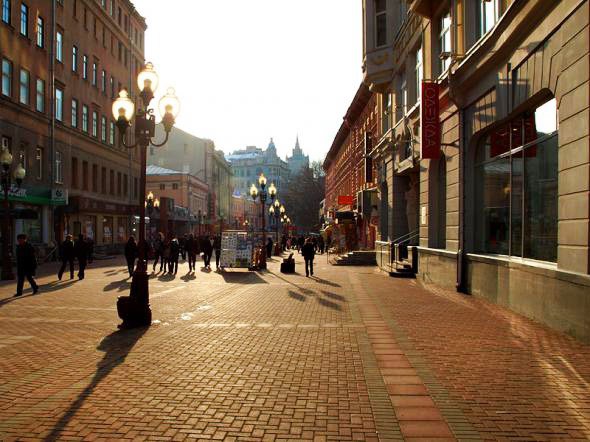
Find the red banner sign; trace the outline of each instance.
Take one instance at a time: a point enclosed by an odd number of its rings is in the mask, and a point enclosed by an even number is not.
[[[441,135],[439,115],[439,87],[438,83],[432,82],[426,82],[422,81],[421,89],[421,138],[420,142],[421,146],[421,159],[438,159],[440,156]]]
[[[338,197],[338,205],[342,206],[345,205],[352,205],[353,203],[353,196],[349,195],[341,195],[339,196]]]

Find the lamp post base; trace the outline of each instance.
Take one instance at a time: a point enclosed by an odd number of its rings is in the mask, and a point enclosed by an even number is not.
[[[137,262],[138,264],[132,278],[131,287],[129,296],[122,296],[117,299],[117,309],[119,317],[124,321],[118,327],[121,329],[125,329],[151,326],[152,314],[149,303],[149,276],[146,270],[146,263]]]

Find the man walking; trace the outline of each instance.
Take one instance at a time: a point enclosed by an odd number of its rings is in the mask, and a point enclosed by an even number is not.
[[[78,238],[74,245],[75,254],[78,260],[79,269],[78,276],[79,280],[83,280],[85,276],[85,269],[87,265],[88,255],[88,247],[83,235],[84,234],[79,234]]]
[[[134,236],[130,236],[125,246],[125,252],[124,250],[128,270],[130,278],[131,276],[132,278],[135,265],[135,262],[138,256],[138,246],[135,240]]]
[[[164,238],[163,233],[159,232],[154,242],[153,246],[154,254],[153,271],[155,272],[157,263],[158,265],[158,260],[160,260],[160,267],[159,271],[162,272],[164,265]]]
[[[185,243],[185,248],[188,259],[189,267],[189,272],[195,271],[196,263],[196,257],[198,249],[197,245],[197,241],[195,239],[193,234],[190,234],[188,238]]]
[[[307,238],[304,243],[301,249],[301,253],[303,256],[305,261],[305,265],[306,277],[313,276],[314,272],[313,271],[313,262],[315,255],[315,248],[310,238]]]
[[[75,258],[74,243],[72,237],[72,235],[68,234],[65,239],[62,243],[60,250],[60,254],[62,262],[62,266],[58,272],[58,279],[61,280],[64,272],[69,263],[70,275],[70,279],[74,279],[74,262]]]
[[[178,270],[178,265],[180,250],[180,245],[178,239],[175,237],[173,237],[170,242],[169,248],[170,248],[169,252],[168,261],[168,268],[169,274],[173,274],[176,275]]]
[[[212,236],[211,238],[205,237],[202,244],[203,248],[203,254],[204,264],[205,268],[210,269],[210,262],[213,251],[213,245],[214,239]]]
[[[214,239],[213,244],[213,248],[215,252],[216,268],[216,270],[219,270],[220,259],[221,253],[221,238],[218,234]]]
[[[27,279],[33,290],[33,294],[37,293],[39,289],[37,284],[34,279],[34,275],[36,270],[37,264],[34,247],[31,244],[27,242],[27,234],[19,234],[17,237],[18,244],[16,248],[17,268],[17,293],[13,296],[17,297],[22,296],[25,277]]]

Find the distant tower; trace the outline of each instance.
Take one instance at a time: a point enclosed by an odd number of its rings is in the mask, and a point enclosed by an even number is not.
[[[287,157],[287,161],[290,171],[291,176],[297,175],[302,169],[309,168],[309,157],[304,154],[300,146],[299,140],[297,134],[296,139],[295,147],[293,149],[291,157]]]

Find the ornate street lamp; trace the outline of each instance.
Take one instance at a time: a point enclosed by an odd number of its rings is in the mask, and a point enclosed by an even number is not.
[[[269,209],[269,213],[273,218],[274,216],[275,226],[276,239],[275,246],[275,256],[280,256],[279,235],[279,223],[282,213],[284,213],[284,206],[281,205],[280,200],[276,199]],[[281,207],[283,210],[283,212],[280,211]]]
[[[258,197],[261,203],[261,213],[262,223],[263,241],[260,262],[260,268],[265,270],[266,266],[266,213],[265,206],[268,195],[270,195],[272,201],[276,196],[276,188],[273,183],[269,187],[268,193],[267,194],[266,188],[267,180],[263,173],[261,173],[258,180],[260,192],[254,183],[250,188],[250,195],[255,202]]]
[[[160,147],[165,145],[180,109],[180,103],[174,92],[174,88],[169,88],[166,93],[160,100],[158,106],[165,131],[165,140],[161,143],[154,143],[156,118],[154,109],[149,107],[159,82],[159,78],[151,63],[147,63],[137,78],[142,106],[135,113],[135,103],[128,97],[128,92],[124,89],[119,92],[119,97],[113,102],[112,111],[118,129],[121,144],[130,149],[140,146],[140,161],[139,206],[140,212],[139,241],[139,257],[131,285],[130,296],[120,297],[117,302],[118,313],[123,322],[118,328],[128,328],[142,326],[147,326],[151,324],[151,311],[149,303],[149,283],[147,271],[145,231],[146,191],[146,151],[149,146]],[[131,145],[127,144],[125,135],[131,124],[132,117],[135,117],[135,130],[136,142]],[[155,199],[154,206],[159,201]]]
[[[9,196],[9,192],[12,186],[12,179],[10,169],[13,163],[13,157],[7,148],[3,148],[0,157],[0,163],[2,167],[1,172],[1,183],[4,196],[4,214],[2,222],[2,261],[1,280],[12,280],[15,278],[12,268],[12,258],[10,250],[10,228],[13,220],[10,211]],[[13,175],[17,186],[20,187],[26,175],[26,172],[22,163],[18,163]]]

